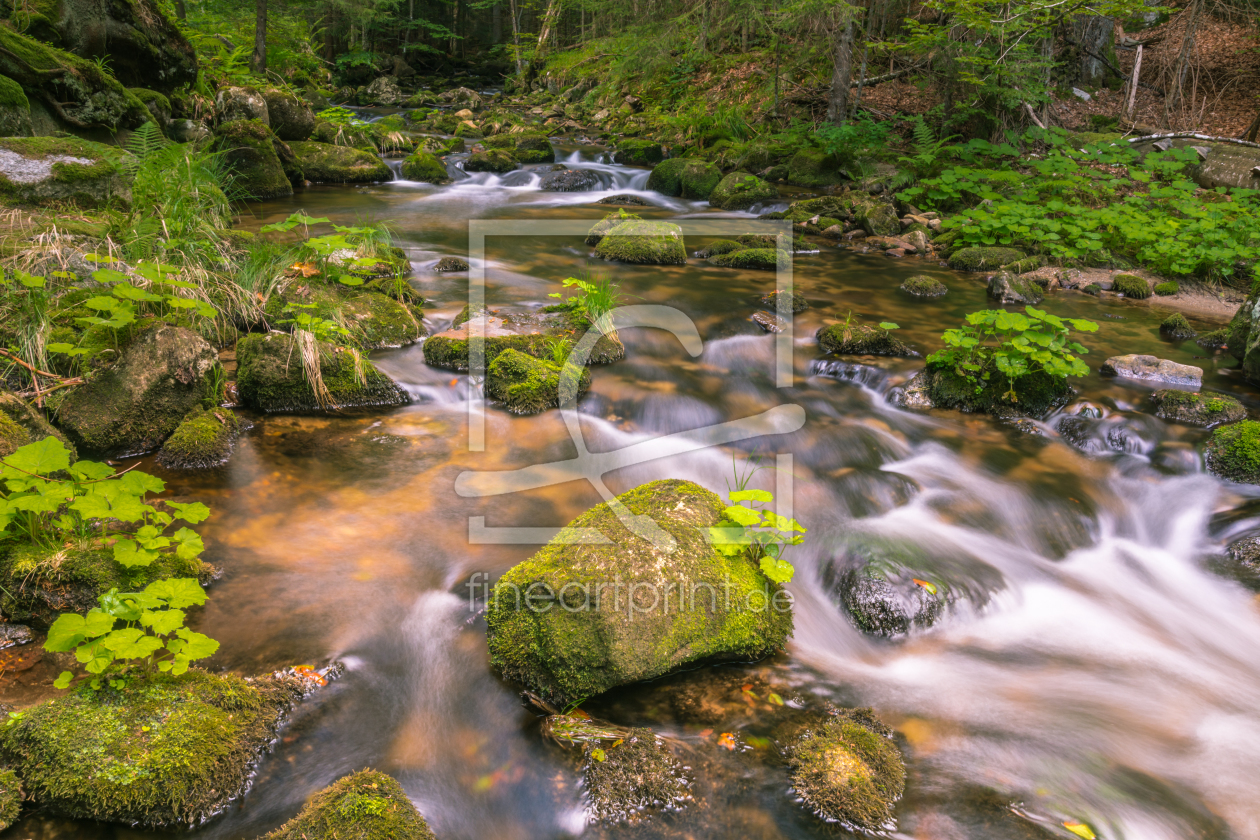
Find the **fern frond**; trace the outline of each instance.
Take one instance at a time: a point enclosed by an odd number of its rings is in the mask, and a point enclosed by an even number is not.
[[[125,145],[125,149],[134,158],[136,167],[144,163],[146,159],[166,146],[167,141],[154,121],[150,120],[145,123],[135,130]]]

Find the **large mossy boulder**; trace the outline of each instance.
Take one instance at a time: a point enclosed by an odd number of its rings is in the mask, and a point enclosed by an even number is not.
[[[30,103],[21,85],[6,76],[0,76],[0,136],[7,137],[29,136],[33,133],[32,127]]]
[[[108,132],[137,128],[151,117],[142,102],[112,75],[94,62],[18,33],[7,27],[0,25],[0,73],[21,85],[31,105],[33,121],[38,108],[48,133],[55,129],[77,132],[90,131],[100,133],[100,139],[108,139]]]
[[[611,229],[624,222],[637,220],[641,221],[642,217],[633,213],[629,213],[624,210],[619,210],[607,215],[602,219],[594,224],[589,231],[584,243],[589,246],[597,246],[603,238]]]
[[[547,136],[540,133],[525,132],[507,135],[513,140],[512,152],[518,161],[525,164],[550,163],[555,161],[554,150]]]
[[[650,174],[647,183],[647,188],[672,197],[680,197],[691,200],[708,200],[722,178],[721,171],[717,166],[706,161],[687,158],[671,158],[656,165]]]
[[[377,291],[368,291],[339,300],[339,310],[358,346],[363,349],[370,350],[409,345],[420,339],[425,333],[425,329],[418,315],[419,307],[414,310],[404,302]]]
[[[160,322],[143,332],[124,349],[119,360],[87,383],[71,391],[58,410],[57,421],[81,452],[135,454],[154,450],[173,433],[183,418],[208,395],[208,375],[218,362],[216,353],[207,341],[195,332]]]
[[[436,840],[434,835],[399,783],[390,776],[371,770],[362,770],[339,780],[313,796],[297,816],[274,831],[264,836],[261,840]]]
[[[444,163],[434,154],[421,148],[415,151],[402,161],[401,168],[402,177],[409,180],[441,185],[450,183],[452,179]]]
[[[511,348],[505,348],[487,365],[486,396],[500,403],[511,413],[524,415],[535,414],[561,405],[561,379],[565,369],[552,361],[535,357]],[[570,368],[574,392],[565,396],[577,399],[589,389],[590,373],[587,368]]]
[[[1260,422],[1245,420],[1240,422],[1216,428],[1205,449],[1205,459],[1208,470],[1219,477],[1239,483],[1260,484]]]
[[[892,731],[877,720],[869,709],[846,710],[808,727],[787,747],[792,787],[807,806],[823,819],[839,822],[866,832],[882,832],[892,820],[894,805],[904,792],[906,773],[902,757],[891,739]]]
[[[259,200],[290,196],[293,192],[292,182],[282,163],[278,147],[281,143],[264,123],[257,119],[243,119],[223,123],[217,128],[213,149],[223,154],[223,160],[231,171],[235,184],[247,197]]]
[[[1075,391],[1064,379],[1040,372],[1017,378],[1014,388],[1016,398],[1013,402],[1006,397],[1011,389],[1005,375],[995,369],[987,372],[989,378],[982,380],[979,392],[973,383],[961,376],[948,364],[930,363],[907,383],[899,402],[905,407],[922,409],[927,408],[955,409],[967,413],[988,413],[1004,417],[1021,416],[1039,418],[1065,404]]]
[[[619,141],[616,145],[614,151],[614,158],[619,163],[629,165],[652,165],[661,162],[664,158],[664,154],[660,144],[649,140],[630,138]]]
[[[241,120],[256,120],[270,127],[270,116],[267,101],[260,91],[251,86],[226,86],[219,89],[215,97],[215,118],[217,123],[225,123]]]
[[[576,518],[543,549],[499,578],[487,612],[488,642],[492,663],[506,676],[559,705],[602,693],[614,687],[649,679],[704,663],[755,659],[781,651],[792,630],[792,615],[779,586],[766,579],[754,561],[742,554],[730,558],[715,551],[707,530],[720,522],[725,505],[717,495],[688,481],[667,480],[648,483],[618,496],[616,507],[603,503]],[[594,545],[581,534],[600,533],[608,542]],[[633,532],[617,513],[632,516]]]
[[[261,93],[266,105],[269,126],[279,139],[290,142],[307,140],[312,136],[315,126],[315,117],[311,106],[303,100],[290,92],[277,88],[266,88]]]
[[[868,235],[884,237],[898,235],[901,230],[900,223],[895,209],[891,203],[874,198],[867,197],[854,203],[853,210],[855,220]]]
[[[919,355],[890,331],[880,327],[857,323],[835,323],[819,329],[816,335],[817,340],[824,351],[839,355],[872,355],[910,357]]]
[[[1192,425],[1209,427],[1238,422],[1247,418],[1246,408],[1233,396],[1222,393],[1199,393],[1173,389],[1163,389],[1151,394],[1152,403],[1156,405],[1156,416],[1162,419]]]
[[[1255,289],[1246,299],[1237,311],[1228,326],[1225,343],[1230,354],[1240,361],[1240,368],[1244,377],[1253,383],[1260,383],[1260,289]]]
[[[959,249],[951,254],[948,261],[951,268],[964,271],[979,271],[994,270],[1006,265],[1024,259],[1026,255],[1021,251],[1012,248],[1002,247],[972,246]]]
[[[789,251],[773,248],[745,248],[712,256],[707,260],[710,264],[722,267],[774,271],[781,268],[786,269],[791,266],[791,257]]]
[[[715,187],[709,197],[710,206],[727,210],[744,210],[756,204],[774,200],[778,197],[778,191],[774,186],[752,174],[745,172],[736,171],[725,176]]]
[[[596,246],[596,255],[603,259],[636,264],[681,265],[686,263],[686,252],[681,228],[675,224],[661,221],[627,220],[607,228]]]
[[[258,760],[274,738],[283,715],[302,692],[295,678],[250,682],[232,675],[216,675],[195,669],[177,677],[164,675],[130,680],[124,688],[93,691],[86,686],[30,709],[0,734],[0,759],[18,773],[31,800],[45,812],[66,817],[156,827],[193,827],[222,811],[246,786]]]
[[[34,205],[71,203],[90,208],[106,207],[112,204],[128,204],[131,199],[131,180],[116,164],[117,152],[101,144],[72,137],[11,137],[0,139],[0,196],[12,203]]]
[[[505,173],[518,168],[518,163],[512,154],[504,150],[493,149],[474,153],[465,161],[465,172],[480,172]]]
[[[820,150],[803,149],[797,152],[788,162],[788,182],[792,185],[815,188],[839,184],[843,179],[843,175],[839,170],[839,162],[837,158]]]
[[[304,370],[301,352],[291,334],[275,333],[246,335],[237,344],[238,376],[237,382],[238,392],[243,402],[252,408],[269,413],[308,413],[339,409],[398,406],[409,402],[408,394],[396,383],[365,358],[346,349],[322,343],[317,345],[320,377],[325,393],[318,396]]]
[[[328,183],[351,184],[387,181],[392,179],[392,171],[377,155],[368,153],[355,148],[311,141],[296,141],[288,144],[296,157],[306,178],[315,183]]]
[[[73,447],[68,438],[49,423],[43,413],[8,391],[0,390],[0,459],[9,456],[20,447],[51,436],[60,439],[70,450],[74,457]]]
[[[160,464],[169,469],[206,469],[226,464],[242,425],[234,412],[225,409],[205,410],[199,407],[188,415],[165,442],[159,452],[157,459]]]
[[[130,92],[134,95],[144,104],[156,126],[164,130],[172,116],[172,107],[169,98],[157,91],[146,88],[130,88]]]

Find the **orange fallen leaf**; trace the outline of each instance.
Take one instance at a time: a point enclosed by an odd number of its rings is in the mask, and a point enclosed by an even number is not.
[[[702,738],[707,738],[713,734],[714,730],[710,728],[701,731],[698,735]]]
[[[718,745],[729,750],[735,750],[737,745],[735,735],[732,733],[727,732],[720,735],[718,741]]]
[[[930,594],[934,595],[938,592],[936,585],[928,581],[916,578],[913,578],[913,582],[923,588]]]

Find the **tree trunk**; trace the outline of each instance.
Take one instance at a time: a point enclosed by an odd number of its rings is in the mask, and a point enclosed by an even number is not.
[[[262,76],[266,74],[266,39],[267,17],[267,0],[255,0],[256,6],[256,13],[254,47],[250,64],[251,70],[254,74]]]
[[[1079,15],[1072,22],[1073,35],[1079,48],[1078,81],[1086,87],[1096,87],[1105,84],[1108,67],[1106,56],[1113,53],[1115,23],[1112,17]]]
[[[1195,0],[1189,10],[1190,18],[1186,28],[1178,58],[1173,71],[1173,77],[1166,96],[1163,118],[1163,127],[1170,127],[1171,112],[1180,104],[1183,93],[1184,82],[1194,44],[1203,4],[1203,0]]]
[[[1136,50],[1136,54],[1133,68],[1129,82],[1129,87],[1125,113],[1126,118],[1132,118],[1135,102],[1136,93],[1140,79],[1140,74],[1143,56],[1143,45],[1139,44]]]
[[[847,115],[848,97],[852,74],[853,48],[855,26],[851,13],[843,26],[837,26],[834,53],[834,64],[832,84],[828,104],[827,121],[836,126],[842,126]]]
[[[186,20],[186,8],[184,0],[176,0],[175,4],[176,12],[178,19],[182,21]]]
[[[515,56],[516,72],[518,76],[522,75],[524,68],[521,56],[521,48],[519,31],[520,27],[519,13],[516,0],[509,0],[509,10],[511,18]]]
[[[491,41],[493,45],[498,45],[502,40],[501,3],[496,2],[492,7],[491,18]]]
[[[535,75],[542,68],[561,6],[561,0],[549,0],[541,24],[535,52],[531,62],[531,75]]]

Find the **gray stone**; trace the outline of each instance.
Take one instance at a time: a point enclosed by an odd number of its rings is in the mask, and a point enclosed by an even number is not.
[[[1148,355],[1133,354],[1108,358],[1100,368],[1100,373],[1105,375],[1198,389],[1202,383],[1203,370],[1197,367],[1180,364]]]
[[[989,279],[987,290],[989,297],[993,298],[1004,304],[1021,304],[1034,305],[1040,302],[1043,298],[1040,287],[1035,283],[1020,278],[1008,272],[1002,271],[992,275]]]
[[[544,191],[567,192],[587,191],[598,188],[600,181],[590,170],[565,170],[550,173],[543,178],[539,188]]]
[[[216,123],[224,123],[236,120],[256,119],[269,126],[270,122],[266,99],[253,87],[225,87],[218,92],[215,101]]]
[[[174,119],[167,122],[167,136],[173,141],[179,143],[197,142],[210,137],[210,132],[203,122],[185,119]]]
[[[392,76],[382,76],[373,81],[367,88],[364,95],[369,102],[383,106],[392,106],[403,100],[403,95],[398,85],[397,79]]]

